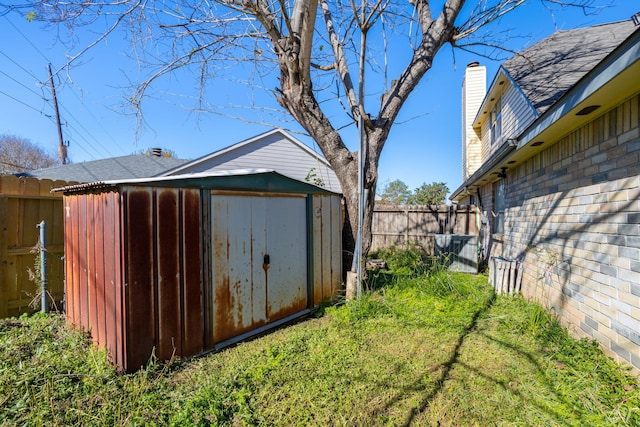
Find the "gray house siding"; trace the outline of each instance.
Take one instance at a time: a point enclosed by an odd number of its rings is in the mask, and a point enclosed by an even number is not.
[[[498,141],[492,144],[490,139],[491,137],[489,117],[485,118],[482,128],[482,161],[485,162],[504,144],[509,137],[520,134],[526,127],[532,123],[536,116],[521,91],[509,83],[505,83],[508,85],[500,98],[502,106],[502,119],[501,130],[502,138]],[[489,116],[489,114],[484,115]]]
[[[283,175],[302,181],[316,184],[330,191],[341,192],[337,177],[324,158],[314,152],[282,131],[276,130],[256,137],[250,140],[236,144],[196,160],[167,173],[169,175],[215,171],[264,168],[274,170]]]
[[[536,117],[532,109],[521,91],[514,86],[510,85],[503,96],[502,104],[503,108],[503,134],[505,137],[512,135],[517,135],[523,132],[525,128],[531,124]]]

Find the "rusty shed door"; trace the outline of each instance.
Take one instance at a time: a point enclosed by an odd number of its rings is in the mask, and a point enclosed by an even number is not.
[[[303,310],[307,307],[307,253],[306,198],[302,196],[217,195],[212,195],[212,264],[213,284],[212,319],[213,343],[218,343]]]

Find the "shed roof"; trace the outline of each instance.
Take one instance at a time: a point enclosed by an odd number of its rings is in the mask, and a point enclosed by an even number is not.
[[[188,160],[169,157],[141,155],[131,155],[70,164],[26,172],[19,175],[45,179],[84,182],[92,182],[119,179],[141,178],[154,176],[188,162]]]
[[[146,178],[138,178],[102,181],[73,185],[52,189],[51,192],[62,192],[66,194],[79,193],[129,185],[134,186],[169,187],[248,191],[311,194],[337,194],[314,185],[291,178],[269,169],[243,169],[245,170],[209,171],[198,173]]]
[[[622,21],[557,32],[512,57],[504,63],[503,67],[536,110],[538,114],[542,114],[583,77],[634,32],[637,28],[631,20]]]

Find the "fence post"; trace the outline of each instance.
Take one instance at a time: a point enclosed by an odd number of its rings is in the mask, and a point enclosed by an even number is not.
[[[47,267],[46,242],[46,224],[44,220],[37,224],[37,226],[40,230],[40,268],[41,290],[41,310],[44,314],[49,312],[48,295],[48,285],[47,278],[48,274]]]
[[[8,317],[8,289],[9,275],[7,270],[4,266],[7,261],[6,259],[8,250],[7,235],[7,230],[5,226],[0,229],[0,265],[3,266],[0,270],[0,319],[3,318]],[[2,187],[5,176],[0,176],[0,218],[4,219],[8,218],[8,199],[2,192]]]
[[[405,248],[408,249],[409,247],[409,227],[410,223],[409,218],[409,208],[405,209],[406,218],[405,235]]]

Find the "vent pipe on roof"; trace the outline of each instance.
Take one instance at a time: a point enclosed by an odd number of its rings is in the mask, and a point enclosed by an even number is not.
[[[640,12],[639,12],[635,14],[631,18],[636,27],[640,25]]]
[[[157,157],[162,157],[162,148],[152,148],[151,150],[152,156]]]

